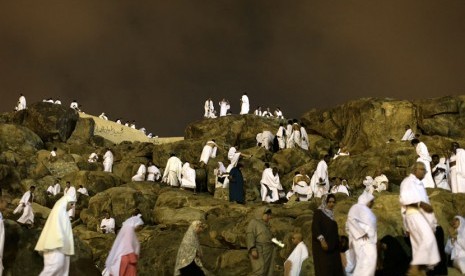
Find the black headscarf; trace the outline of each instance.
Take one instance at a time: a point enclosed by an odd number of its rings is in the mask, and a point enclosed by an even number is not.
[[[383,267],[381,275],[386,276],[395,276],[406,275],[407,269],[408,271],[410,261],[410,257],[406,254],[401,245],[397,239],[390,235],[386,235],[379,241],[387,247],[383,251]]]

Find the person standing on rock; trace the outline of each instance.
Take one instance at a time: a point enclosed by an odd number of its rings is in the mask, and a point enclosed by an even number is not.
[[[200,245],[198,238],[198,235],[206,229],[207,225],[198,220],[196,220],[191,223],[182,240],[177,254],[174,272],[175,276],[182,275],[191,276],[204,276],[205,274],[203,266],[201,259],[203,254]]]
[[[430,163],[432,160],[426,145],[422,142],[415,138],[416,139],[411,140],[411,144],[415,147],[418,157],[417,162],[421,162],[425,164],[426,173],[422,182],[423,183],[425,188],[435,188],[435,184],[431,173],[431,167]]]
[[[112,151],[108,148],[107,148],[105,153],[103,157],[103,160],[104,172],[112,172],[112,166],[114,161],[114,157]]]
[[[331,159],[329,155],[325,155],[323,159],[319,162],[315,171],[311,179],[310,186],[313,193],[314,197],[319,198],[320,198],[325,194],[329,192],[329,188],[328,163],[329,163]]]
[[[71,198],[75,198],[77,199],[77,195],[78,197],[76,190],[74,186],[71,186],[71,184],[68,180],[66,183],[66,186],[64,190],[64,194],[69,196]],[[69,220],[73,220],[75,215],[75,203],[74,202],[77,201],[76,199],[72,204],[71,202],[70,205],[71,206],[68,210],[68,212]]]
[[[279,149],[281,150],[285,149],[286,145],[285,135],[286,135],[283,123],[280,123],[278,130],[276,134],[277,140],[278,138]]]
[[[427,171],[423,162],[416,162],[410,175],[403,180],[400,186],[400,196],[399,198],[405,231],[409,235],[412,247],[412,260],[410,264],[409,275],[422,275],[425,266],[433,266],[440,262],[440,257],[434,232],[436,229],[437,221],[424,186],[422,181],[425,177]]]
[[[5,235],[5,230],[4,225],[3,216],[2,212],[6,209],[7,205],[7,201],[2,198],[0,198],[0,276],[2,276],[4,267],[3,266],[3,260],[2,262],[4,249]]]
[[[44,276],[61,275],[66,276],[69,274],[70,256],[74,255],[74,241],[71,223],[68,216],[67,210],[76,200],[76,198],[66,194],[56,202],[49,215],[36,245],[35,250],[40,252],[43,254],[44,262],[44,267],[39,276]]]
[[[171,153],[170,157],[167,162],[162,179],[162,182],[164,182],[171,186],[176,187],[180,186],[181,177],[182,165],[182,161],[173,153]]]
[[[117,236],[113,244],[110,252],[106,260],[105,265],[106,267],[102,275],[107,276],[133,276],[137,275],[137,266],[140,250],[140,244],[135,233],[140,230],[144,223],[140,214],[128,218],[124,223],[123,221],[122,227]]]
[[[256,218],[253,218],[248,224],[246,232],[246,242],[252,269],[251,273],[248,275],[259,276],[268,276],[273,275],[272,261],[273,251],[272,234],[269,227],[269,223],[272,213],[271,209],[266,207],[261,207],[256,210]]]
[[[200,159],[200,163],[206,166],[207,165],[210,158],[214,158],[216,157],[217,149],[218,148],[216,142],[215,144],[215,140],[211,139],[213,140],[207,141],[207,142],[203,148]]]
[[[133,176],[131,180],[132,182],[145,181],[145,180],[147,169],[145,165],[145,164],[141,163],[139,167],[137,172],[136,175]]]
[[[377,260],[377,219],[371,209],[374,203],[374,196],[365,190],[359,197],[357,203],[350,208],[346,224],[346,231],[348,232],[351,246],[354,249],[356,262],[355,269],[352,275],[358,275],[371,276],[375,275]]]
[[[295,247],[291,254],[287,259],[284,264],[284,276],[299,276],[300,274],[302,264],[304,260],[308,258],[308,251],[307,247],[303,241],[301,233],[294,233],[292,237],[292,242]]]
[[[241,115],[250,113],[249,112],[250,106],[249,101],[249,97],[248,99],[247,93],[244,93],[241,98],[240,103],[241,101],[241,109],[240,113]]]
[[[227,115],[227,112],[230,108],[229,102],[223,98],[219,103],[220,107],[220,112],[219,116],[222,117]]]
[[[17,111],[26,109],[27,107],[26,103],[26,99],[24,95],[21,93],[20,92],[20,96],[19,98],[17,107]]]
[[[21,224],[25,225],[32,226],[34,222],[34,215],[32,207],[32,204],[34,197],[35,186],[31,186],[29,190],[22,197],[17,208],[15,209],[13,213],[16,214],[22,211],[24,212],[21,216],[17,221]]]
[[[229,180],[229,201],[231,202],[235,202],[241,204],[245,204],[244,191],[244,180],[241,169],[242,169],[243,165],[240,163],[235,167],[230,170],[228,178]]]
[[[449,164],[450,168],[451,189],[453,193],[465,193],[465,151],[457,142],[453,142],[451,146],[451,150],[453,154],[450,158]]]
[[[334,218],[334,214],[333,210],[336,203],[336,197],[332,194],[328,194],[322,197],[322,202],[319,208],[314,212],[312,224],[312,249],[314,264],[315,276],[344,276],[343,271],[340,253],[340,242],[337,223]]]

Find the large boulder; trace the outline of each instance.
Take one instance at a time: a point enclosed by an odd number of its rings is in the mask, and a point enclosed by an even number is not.
[[[44,141],[60,141],[65,142],[70,137],[74,130],[79,117],[78,113],[74,110],[65,106],[43,102],[39,102],[28,106],[28,109],[17,112],[16,111],[14,121],[18,124],[20,124],[34,131]]]
[[[29,129],[25,127],[17,125],[11,124],[0,124],[0,152],[2,152],[10,150],[25,155],[32,155],[38,150],[43,148],[44,144],[40,137],[35,133]]]
[[[94,134],[95,121],[91,118],[82,118],[80,117],[77,122],[74,131],[73,131],[71,136],[68,140],[68,142],[73,143],[89,143],[90,139]]]
[[[114,187],[118,186],[122,184],[122,182],[120,178],[111,173],[100,171],[77,171],[66,175],[62,178],[62,182],[70,181],[77,189],[81,185],[86,188],[91,196],[95,195],[108,189]]]

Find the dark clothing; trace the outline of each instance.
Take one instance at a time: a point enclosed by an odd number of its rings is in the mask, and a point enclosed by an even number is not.
[[[343,276],[344,274],[341,261],[339,239],[337,222],[331,219],[320,210],[318,209],[314,212],[312,224],[312,250],[314,261],[315,276]],[[321,234],[328,245],[328,251],[324,251],[318,238]]]
[[[382,270],[377,271],[376,275],[383,276],[396,276],[405,275],[409,267],[410,260],[411,260],[407,254],[398,240],[392,236],[388,235],[383,237],[380,242],[386,246],[386,249],[382,250],[379,258],[382,258]]]
[[[180,269],[180,275],[185,276],[205,276],[203,270],[196,265],[195,261],[192,261],[189,265],[185,267]]]
[[[428,272],[427,275],[435,275],[433,276],[442,275],[448,275],[448,271],[447,266],[448,261],[447,256],[445,252],[444,236],[444,232],[441,226],[437,226],[436,228],[435,235],[440,255],[441,259],[441,261],[434,267],[433,271]]]
[[[244,183],[243,176],[241,170],[236,167],[235,167],[233,168],[232,168],[229,174],[230,179],[229,188],[229,200],[230,202],[245,203],[244,194]]]

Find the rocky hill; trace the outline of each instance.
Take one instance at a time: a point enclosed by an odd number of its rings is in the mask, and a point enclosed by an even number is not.
[[[184,140],[161,144],[149,142],[121,142],[100,136],[95,131],[96,118],[80,116],[73,110],[62,106],[37,102],[21,112],[0,114],[0,186],[4,197],[10,200],[9,208],[4,215],[7,219],[7,238],[4,258],[5,272],[14,275],[37,275],[42,267],[42,258],[32,250],[47,216],[56,199],[47,196],[44,191],[59,177],[63,188],[66,181],[87,187],[91,197],[80,197],[73,229],[78,250],[71,263],[72,275],[98,275],[114,239],[113,235],[105,235],[95,232],[103,210],[110,210],[119,226],[130,214],[133,207],[141,209],[146,226],[138,235],[142,245],[139,267],[140,275],[172,275],[177,249],[188,224],[195,219],[205,219],[210,228],[201,236],[205,266],[216,275],[246,275],[250,268],[245,245],[245,228],[256,208],[263,205],[259,199],[259,183],[265,161],[278,167],[283,186],[289,187],[295,171],[305,169],[310,175],[324,154],[334,152],[339,145],[345,145],[351,153],[350,157],[340,157],[329,164],[329,175],[347,178],[356,195],[360,193],[362,179],[380,168],[391,180],[390,191],[377,196],[374,210],[379,219],[378,237],[387,234],[401,236],[402,224],[398,199],[398,186],[416,159],[415,151],[408,142],[399,141],[408,123],[428,146],[431,154],[443,154],[453,140],[465,145],[465,96],[460,96],[409,102],[390,99],[361,99],[327,110],[313,110],[304,114],[300,120],[306,123],[310,141],[310,150],[288,149],[275,153],[256,146],[255,135],[264,130],[277,131],[279,121],[250,115],[236,115],[194,122],[186,127]],[[196,194],[167,187],[162,183],[131,182],[131,176],[135,174],[140,163],[151,160],[159,167],[164,168],[170,152],[176,152],[183,162],[189,162],[196,167],[198,185],[205,186],[209,193]],[[271,205],[273,212],[271,227],[274,234],[286,243],[286,248],[277,251],[275,275],[282,275],[282,265],[290,251],[290,232],[298,228],[302,231],[305,241],[310,248],[312,213],[320,202],[314,201],[283,205]],[[253,156],[243,160],[247,203],[243,205],[231,204],[224,199],[228,195],[220,189],[215,191],[213,171],[217,161],[225,161],[228,148],[232,145],[238,145],[242,151]],[[433,189],[428,191],[441,224],[446,229],[450,218],[455,214],[465,215],[465,195]],[[20,196],[31,185],[36,185],[36,225],[29,230],[19,226],[12,212]],[[86,159],[94,150],[101,158],[105,147],[111,147],[115,154],[113,173],[103,173],[101,163],[89,164]],[[209,139],[215,139],[220,146],[217,157],[211,160],[206,168],[199,168],[198,162],[203,145]],[[342,235],[348,208],[356,201],[356,197],[339,196],[335,213]],[[52,147],[58,147],[58,158],[54,163],[47,160]],[[313,266],[311,257],[305,264],[305,275],[312,275]]]

